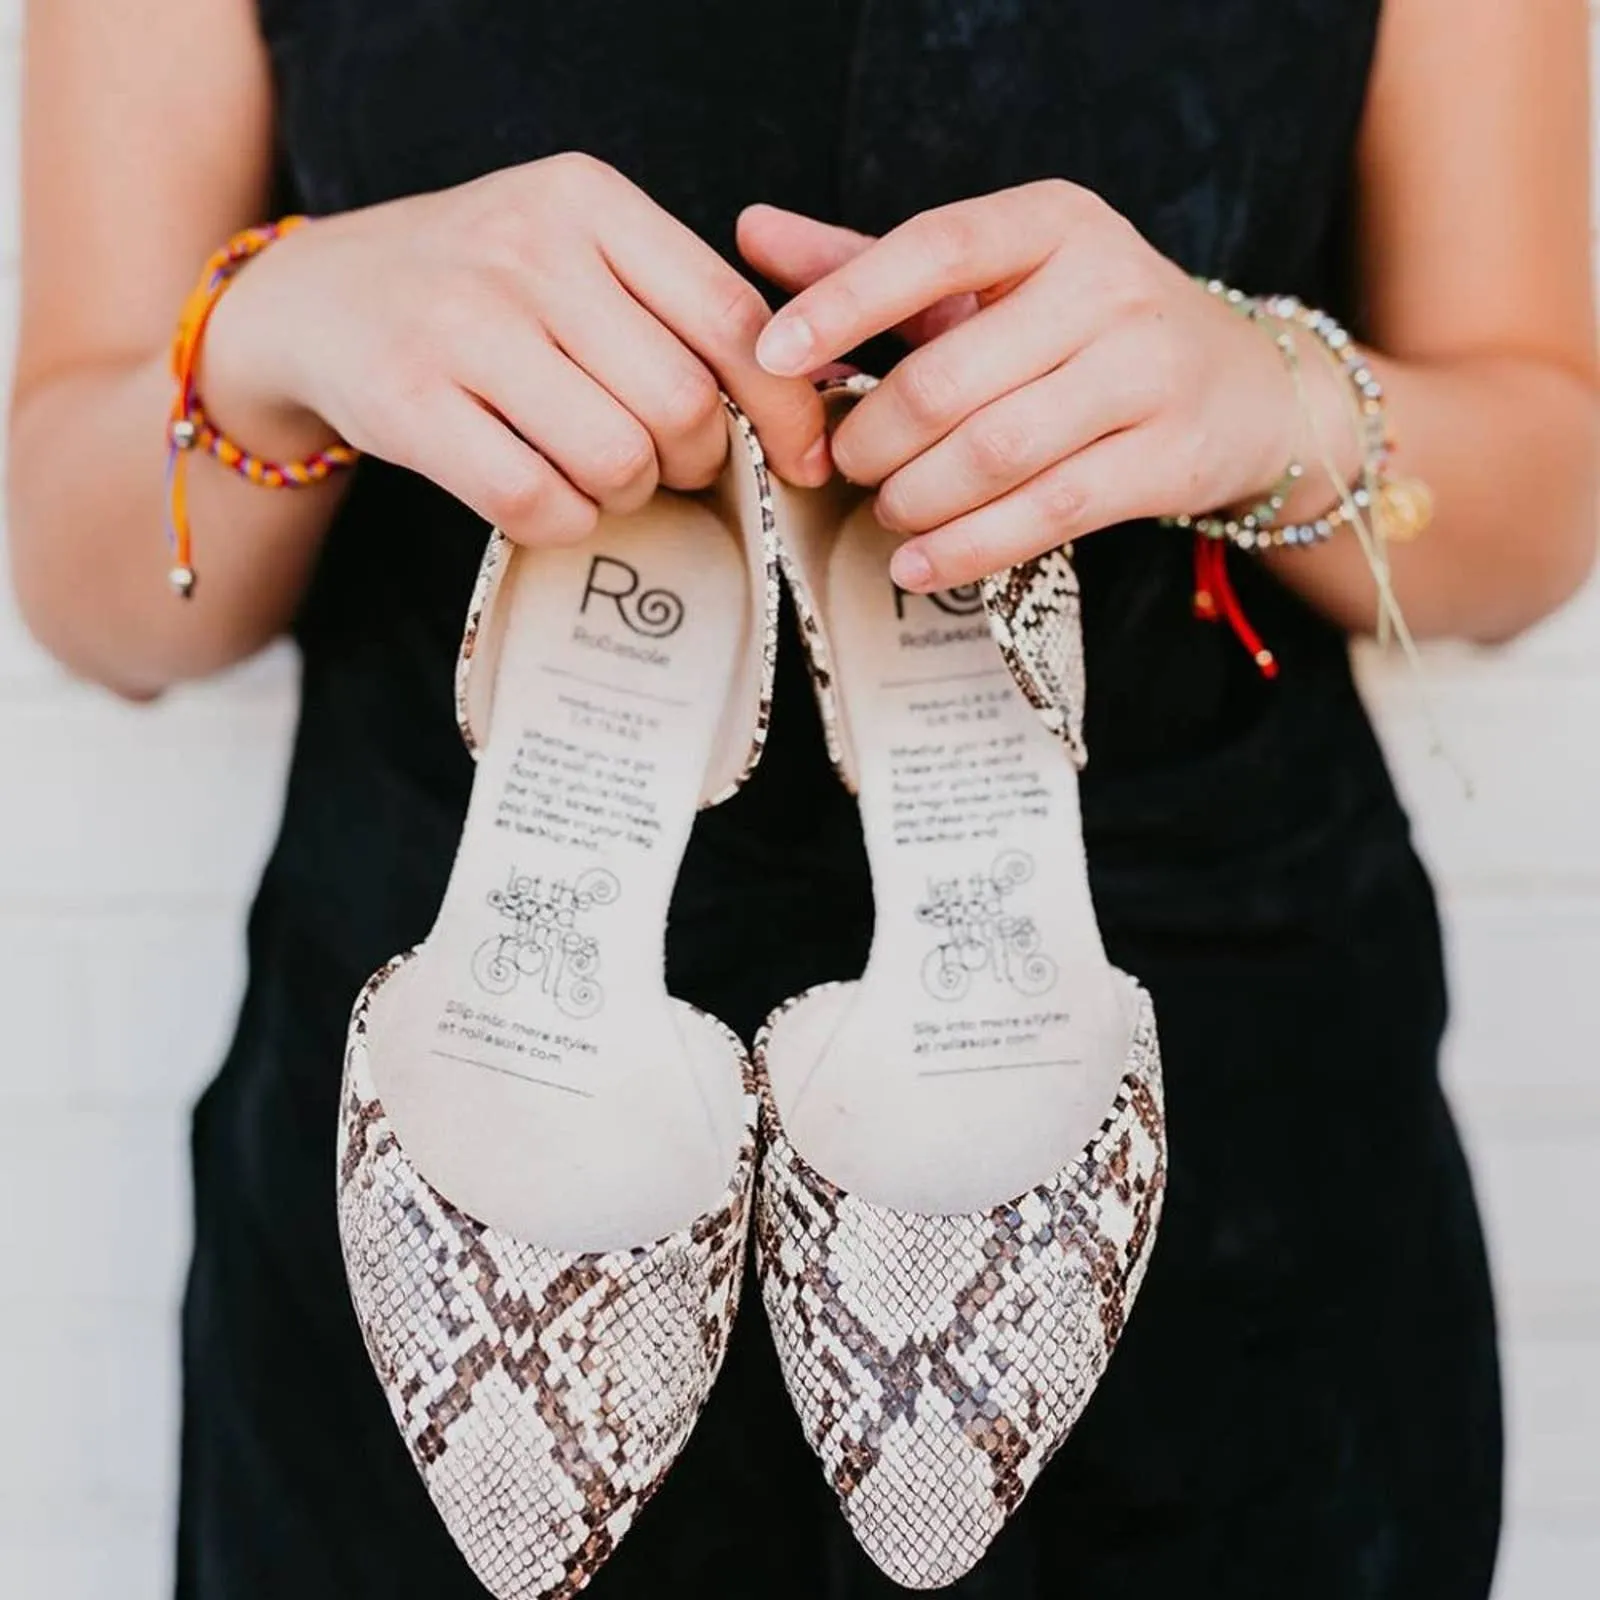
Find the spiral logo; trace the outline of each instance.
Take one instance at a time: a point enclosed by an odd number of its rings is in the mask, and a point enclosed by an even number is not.
[[[651,638],[663,638],[671,635],[681,626],[685,612],[684,603],[678,595],[664,588],[653,588],[642,592],[629,604],[622,607],[625,620],[634,631]]]
[[[897,621],[906,621],[909,600],[914,599],[924,600],[939,611],[949,616],[962,617],[973,615],[983,611],[982,589],[976,583],[920,596],[913,596],[893,585]]]
[[[668,588],[644,587],[640,571],[626,561],[597,554],[592,559],[579,608],[580,615],[588,612],[591,600],[600,599],[611,603],[621,621],[634,633],[652,639],[664,639],[677,631],[684,621],[685,607],[682,598]]]
[[[952,615],[971,615],[981,611],[983,603],[981,589],[976,583],[960,586],[930,596],[936,606]]]

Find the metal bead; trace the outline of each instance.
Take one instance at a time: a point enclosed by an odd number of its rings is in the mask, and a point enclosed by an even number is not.
[[[191,567],[179,565],[169,569],[168,579],[169,585],[178,597],[185,600],[192,598],[196,581],[196,575]]]
[[[171,423],[170,438],[174,446],[182,450],[193,449],[197,441],[198,431],[193,421],[187,418],[179,418]]]

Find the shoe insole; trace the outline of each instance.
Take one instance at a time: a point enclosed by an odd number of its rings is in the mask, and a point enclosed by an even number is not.
[[[1007,1201],[1058,1171],[1099,1129],[1123,1076],[1133,1023],[1126,986],[1106,960],[1091,899],[1082,844],[1076,770],[1017,689],[992,639],[976,589],[924,598],[894,588],[887,563],[898,539],[879,528],[867,503],[849,515],[831,555],[826,584],[838,692],[857,758],[860,806],[876,901],[875,937],[861,982],[819,995],[780,1030],[768,1065],[785,1126],[796,1147],[818,1171],[867,1201],[927,1213],[968,1211]]]
[[[456,861],[435,926],[374,1022],[370,1053],[376,1086],[407,1155],[445,1198],[479,1220],[527,1242],[576,1251],[639,1246],[687,1224],[721,1201],[741,1143],[739,1076],[732,1047],[667,996],[663,974],[666,913],[749,622],[748,583],[739,539],[708,501],[663,493],[633,516],[609,518],[576,548],[516,551],[495,605],[506,609],[492,710]]]

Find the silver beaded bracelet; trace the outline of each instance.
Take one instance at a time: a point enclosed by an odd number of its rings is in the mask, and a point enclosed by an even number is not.
[[[1316,339],[1351,387],[1360,427],[1363,465],[1355,484],[1347,490],[1340,486],[1340,503],[1323,516],[1310,521],[1279,525],[1277,519],[1304,470],[1299,460],[1292,461],[1283,478],[1263,503],[1244,514],[1180,515],[1162,519],[1165,525],[1191,530],[1205,537],[1230,542],[1245,550],[1306,547],[1326,541],[1356,514],[1369,517],[1374,507],[1374,487],[1381,482],[1391,450],[1383,387],[1348,332],[1330,314],[1306,306],[1294,296],[1253,297],[1212,278],[1203,287],[1268,332],[1289,366],[1299,392],[1301,388],[1297,347],[1291,329],[1302,328]]]

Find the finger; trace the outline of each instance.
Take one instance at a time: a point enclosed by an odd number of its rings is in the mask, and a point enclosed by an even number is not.
[[[485,322],[481,330],[456,339],[452,354],[456,381],[498,414],[589,499],[610,511],[630,511],[645,503],[657,485],[657,463],[652,435],[611,394],[531,325],[510,315]]]
[[[590,280],[552,288],[546,300],[547,325],[560,347],[645,427],[653,441],[661,482],[677,490],[701,489],[714,481],[728,454],[727,422],[715,374],[678,337],[608,274],[597,284]]]
[[[1163,498],[1152,484],[1151,461],[1155,453],[1145,427],[1135,427],[1110,435],[994,501],[899,547],[891,563],[891,575],[901,588],[922,593],[960,587],[1098,529],[1159,512]]]
[[[616,274],[628,291],[708,364],[751,421],[775,471],[796,483],[819,485],[831,474],[822,404],[812,385],[803,377],[777,377],[765,371],[755,359],[755,343],[771,312],[756,289],[696,236],[630,185],[623,185],[624,198],[601,219],[601,244]]]
[[[785,289],[800,292],[863,252],[873,241],[870,236],[770,205],[752,205],[739,217],[738,244],[745,259],[762,275]],[[912,345],[922,344],[976,313],[979,303],[973,293],[951,296],[895,327],[894,333]]]
[[[782,375],[803,373],[891,329],[951,295],[984,291],[1028,273],[1050,254],[1061,236],[1064,184],[1033,184],[919,214],[798,296],[773,319],[761,336],[758,353],[765,370]]]
[[[1154,407],[1151,385],[1140,377],[1138,365],[1127,360],[1126,341],[1107,339],[1094,343],[1074,359],[975,412],[944,439],[910,461],[883,483],[877,498],[877,518],[887,528],[910,534],[937,528],[1004,495],[1105,436],[1147,419]]]
[[[415,448],[395,454],[398,463],[431,479],[517,542],[536,545],[576,543],[594,531],[599,508],[574,488],[549,462],[464,389],[444,384],[437,393],[415,402],[407,418],[408,432],[415,430]]]
[[[832,443],[834,463],[851,482],[876,485],[936,444],[979,410],[1079,354],[1090,342],[1100,320],[1093,304],[1064,293],[1042,274],[904,358],[875,390],[862,399],[837,430]]]
[[[748,206],[738,218],[736,236],[740,253],[763,277],[791,292],[801,291],[854,258],[871,245],[872,237],[848,228],[824,222],[790,210],[765,204]]]

